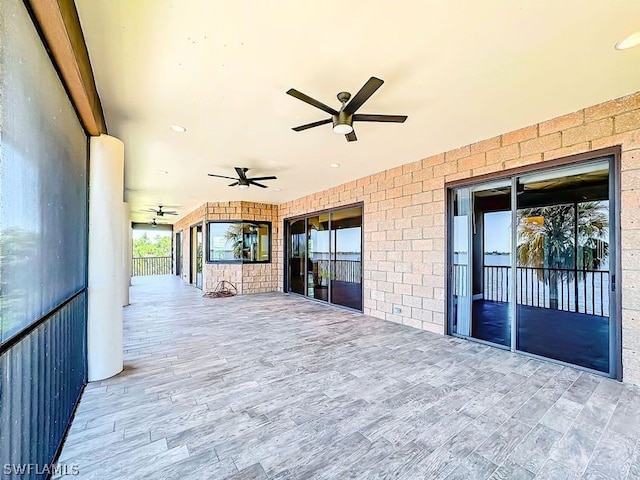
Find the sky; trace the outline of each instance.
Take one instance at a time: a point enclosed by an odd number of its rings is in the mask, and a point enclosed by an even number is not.
[[[484,214],[485,230],[485,237],[484,241],[485,245],[484,252],[490,252],[496,251],[501,252],[511,252],[511,228],[510,224],[511,216],[511,212],[507,211],[501,212],[492,212]]]

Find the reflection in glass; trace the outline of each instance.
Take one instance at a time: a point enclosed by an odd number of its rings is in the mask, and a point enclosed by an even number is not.
[[[202,226],[198,225],[191,228],[191,253],[192,259],[191,266],[192,264],[191,273],[191,283],[195,285],[198,288],[202,289],[203,281],[202,272],[203,268],[202,264],[203,260],[203,241]]]
[[[287,290],[310,297],[355,309],[362,310],[362,206],[338,209],[314,215],[301,219],[288,221],[287,250],[288,265]]]
[[[289,291],[304,295],[305,293],[305,278],[306,248],[305,221],[303,219],[290,222],[289,227],[289,238],[288,253],[289,251],[288,266],[289,270],[288,273]]]
[[[327,301],[328,300],[329,270],[329,213],[307,218],[308,247],[307,272],[307,296]]]
[[[454,191],[453,204],[453,259],[451,283],[452,302],[451,331],[456,334],[475,338],[501,345],[510,346],[511,342],[511,252],[511,181],[499,181],[491,184],[480,185],[473,188],[459,188]]]
[[[518,180],[517,243],[517,349],[604,372],[609,372],[609,242],[608,161],[525,176]]]
[[[331,296],[331,302],[359,310],[362,310],[362,274],[361,270],[362,260],[361,244],[362,240],[362,206],[331,212],[331,245],[332,249],[330,266]]]
[[[471,332],[471,278],[470,255],[470,222],[471,204],[469,188],[455,189],[453,203],[453,255],[451,284],[452,296],[452,332],[460,335],[469,336]]]
[[[501,185],[494,184],[489,188],[480,186],[473,190],[473,234],[472,247],[473,251],[472,286],[473,290],[472,311],[472,337],[509,347],[511,343],[512,307],[510,289],[512,285],[511,248],[511,181]]]
[[[208,230],[209,261],[227,261],[260,262],[269,261],[270,237],[270,227],[269,223],[249,222],[209,222]]]

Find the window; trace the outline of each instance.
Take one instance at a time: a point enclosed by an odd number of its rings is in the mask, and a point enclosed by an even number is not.
[[[240,262],[244,263],[261,262],[270,262],[271,226],[269,222],[232,221],[228,222],[208,222],[208,233],[207,237],[208,247],[208,262]]]

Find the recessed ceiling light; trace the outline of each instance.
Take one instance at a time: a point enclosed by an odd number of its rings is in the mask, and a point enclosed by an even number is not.
[[[341,166],[339,163],[333,163],[329,165],[331,168],[337,168]]]
[[[274,191],[279,192],[282,190],[279,188],[274,188]]]
[[[625,38],[616,44],[615,47],[618,50],[624,50],[632,48],[640,45],[640,31],[636,31]]]
[[[172,131],[180,133],[184,133],[186,132],[186,128],[182,126],[178,125],[170,125],[169,127]]]
[[[161,174],[168,175],[169,172],[165,170],[159,170],[160,175]]]

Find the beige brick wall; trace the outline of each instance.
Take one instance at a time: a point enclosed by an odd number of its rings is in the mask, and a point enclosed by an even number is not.
[[[174,232],[183,231],[183,268],[182,277],[184,281],[189,282],[190,258],[190,227],[197,223],[203,223],[204,248],[206,251],[206,222],[210,220],[235,220],[264,221],[272,222],[272,238],[274,239],[280,235],[277,220],[277,205],[236,201],[234,202],[208,202],[179,220],[174,226]],[[266,264],[225,264],[207,263],[205,250],[203,262],[203,292],[210,292],[214,290],[220,281],[224,280],[233,283],[240,294],[275,291],[277,287],[277,269],[273,261]],[[272,245],[272,253],[276,244],[275,240]]]
[[[364,312],[376,317],[439,333],[445,333],[445,183],[617,145],[622,149],[621,227],[622,243],[622,275],[623,361],[625,382],[640,383],[640,223],[637,219],[640,205],[640,92],[450,151],[363,178],[280,205],[278,212],[278,226],[289,217],[357,202],[364,202],[364,250],[363,254]],[[278,270],[277,288],[283,289],[283,239],[279,231],[274,259]],[[401,307],[401,314],[392,314],[393,307]]]
[[[364,312],[369,315],[438,333],[445,333],[445,183],[497,172],[612,146],[622,146],[621,194],[622,275],[619,283],[622,294],[623,356],[624,381],[640,384],[640,223],[637,219],[640,207],[640,92],[433,156],[363,178],[277,206],[235,202],[208,204],[177,223],[186,227],[199,219],[245,218],[251,220],[272,220],[273,226],[272,262],[268,265],[241,265],[242,289],[245,293],[283,289],[283,261],[284,241],[282,227],[285,218],[359,202],[364,203],[364,249],[363,254]],[[401,314],[393,314],[393,307],[401,307]],[[184,245],[185,259],[188,258],[188,245]],[[219,278],[219,274],[208,274],[210,279]]]

